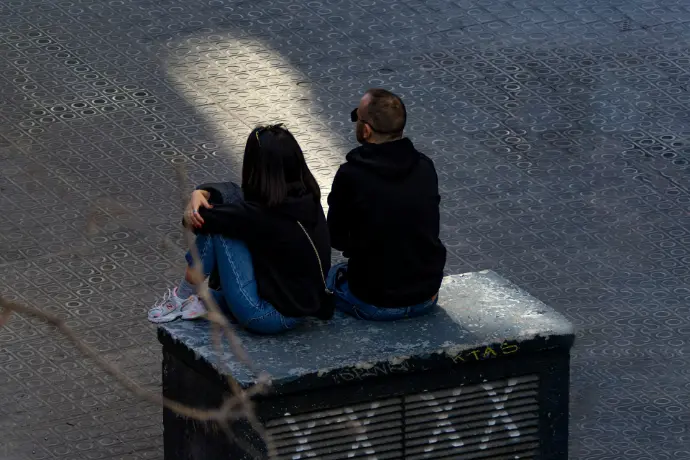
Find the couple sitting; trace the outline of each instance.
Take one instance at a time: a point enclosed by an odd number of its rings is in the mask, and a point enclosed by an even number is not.
[[[439,196],[437,175],[431,160],[415,149],[411,141],[403,136],[407,113],[399,97],[385,90],[368,90],[351,116],[361,146],[351,151],[336,174],[328,200],[329,210],[327,220],[321,205],[319,186],[306,164],[302,150],[291,133],[279,125],[255,128],[249,135],[245,149],[242,172],[242,187],[229,183],[202,185],[194,191],[184,217],[184,223],[195,232],[197,249],[203,273],[213,279],[208,283],[220,308],[246,329],[256,333],[273,334],[297,327],[306,316],[329,320],[335,308],[361,319],[386,321],[425,314],[436,306],[447,253],[439,238]],[[204,304],[195,294],[192,272],[188,267],[185,278],[149,311],[149,320],[156,322],[197,318],[205,314]],[[331,267],[331,247],[341,251],[348,262]],[[191,268],[193,261],[188,252],[187,261]]]

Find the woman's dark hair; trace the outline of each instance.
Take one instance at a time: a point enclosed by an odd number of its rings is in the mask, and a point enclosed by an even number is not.
[[[316,202],[320,202],[320,190],[317,182],[307,166],[302,149],[292,134],[280,124],[256,127],[249,135],[245,148],[242,172],[242,188],[246,199],[269,207],[281,204],[287,196],[309,194],[313,196]]]

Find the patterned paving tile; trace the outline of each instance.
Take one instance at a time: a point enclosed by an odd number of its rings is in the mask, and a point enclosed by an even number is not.
[[[579,328],[572,375],[571,458],[653,460],[690,459],[690,344],[690,6],[683,0],[408,0],[298,1],[7,0],[0,5],[0,292],[60,315],[87,341],[148,387],[157,389],[159,353],[152,328],[143,323],[147,305],[178,276],[182,264],[176,168],[185,167],[191,182],[238,177],[244,136],[258,122],[283,121],[296,133],[324,190],[354,138],[347,115],[366,86],[383,86],[403,94],[411,115],[409,134],[437,163],[443,194],[442,234],[449,250],[448,273],[492,267],[567,315]],[[28,318],[16,318],[0,332],[0,457],[11,459],[161,459],[160,410],[135,401],[46,326]]]

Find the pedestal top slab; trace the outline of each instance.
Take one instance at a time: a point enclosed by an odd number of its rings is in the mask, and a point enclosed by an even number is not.
[[[308,377],[319,378],[347,369],[364,371],[374,369],[383,374],[406,370],[404,362],[415,360],[470,362],[503,357],[524,350],[530,342],[539,341],[542,347],[568,347],[572,345],[574,334],[572,325],[562,315],[492,271],[483,271],[445,277],[440,293],[439,306],[435,312],[424,317],[392,322],[373,322],[357,320],[339,313],[329,322],[311,321],[298,329],[278,336],[259,336],[238,330],[243,345],[257,370],[269,373],[276,388]],[[159,340],[173,352],[193,353],[196,358],[205,362],[222,375],[232,374],[243,387],[251,386],[258,376],[245,366],[227,348],[220,357],[211,342],[209,322],[203,321],[177,321],[159,326]]]

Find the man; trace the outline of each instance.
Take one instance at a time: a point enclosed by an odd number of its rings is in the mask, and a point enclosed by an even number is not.
[[[432,310],[437,302],[447,253],[439,237],[440,222],[438,180],[432,160],[415,149],[412,142],[403,136],[406,119],[405,105],[398,96],[384,89],[369,89],[362,98],[357,109],[353,110],[351,118],[356,124],[356,137],[361,146],[350,151],[336,174],[328,200],[329,205],[328,222],[333,248],[342,251],[348,262],[334,267],[329,274],[329,287],[335,294],[337,308],[358,318],[372,320],[389,320],[422,315]]]

